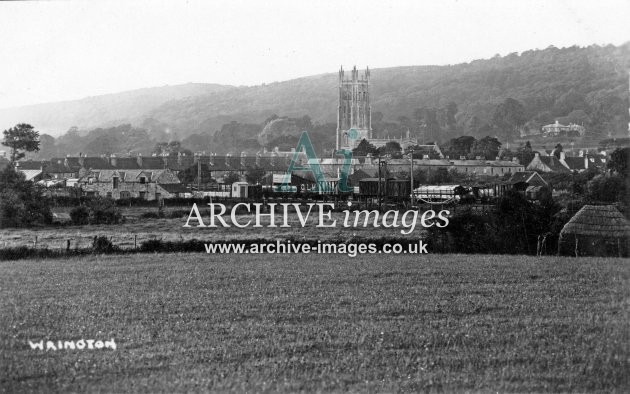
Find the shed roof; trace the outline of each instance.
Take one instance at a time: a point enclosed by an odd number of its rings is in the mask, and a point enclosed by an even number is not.
[[[600,206],[590,205],[585,205],[574,215],[561,231],[561,235],[572,235],[595,236],[607,238],[619,238],[630,237],[630,223],[615,206],[611,205]]]

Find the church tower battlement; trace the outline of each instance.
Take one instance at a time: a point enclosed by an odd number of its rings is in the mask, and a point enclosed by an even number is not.
[[[339,89],[336,146],[337,149],[352,149],[356,147],[362,139],[372,139],[371,116],[371,108],[369,91],[370,71],[368,67],[364,72],[359,72],[355,66],[351,71],[348,79],[342,66],[339,72]],[[350,129],[356,130],[356,132],[348,133]]]

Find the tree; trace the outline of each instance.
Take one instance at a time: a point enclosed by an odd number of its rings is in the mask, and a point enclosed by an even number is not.
[[[492,121],[493,125],[499,129],[507,141],[520,136],[519,128],[524,125],[527,120],[523,104],[512,98],[507,98],[504,102],[498,105],[493,115]]]
[[[172,141],[168,143],[164,142],[160,142],[156,144],[153,150],[153,153],[159,156],[178,156],[178,154],[188,155],[192,156],[192,150],[182,148],[180,141]]]
[[[21,123],[3,132],[4,136],[2,144],[11,148],[11,162],[14,163],[25,156],[25,152],[39,151],[39,132],[35,130],[33,126],[23,123]]]
[[[448,183],[452,182],[452,176],[447,169],[448,168],[443,167],[439,167],[436,171],[432,172],[429,179],[429,183],[432,184],[438,184]]]
[[[475,156],[482,156],[489,160],[492,160],[499,155],[498,154],[501,144],[496,138],[487,136],[479,140],[474,142],[472,154]]]
[[[609,160],[607,164],[607,168],[621,175],[623,178],[628,179],[630,176],[629,168],[630,164],[630,148],[626,147],[627,148],[619,148],[612,152]]]
[[[426,171],[422,169],[416,169],[414,173],[414,188],[415,188],[422,184],[426,184],[428,180]]]
[[[112,134],[105,134],[97,137],[87,144],[85,145],[84,150],[89,156],[91,154],[96,155],[105,154],[107,155],[114,154],[123,150],[124,148],[120,139],[116,135]]]
[[[43,134],[39,136],[40,143],[38,157],[41,158],[49,159],[58,155],[58,151],[56,145],[55,147],[56,142],[55,138],[47,134]]]
[[[357,156],[358,157],[362,156],[366,156],[369,154],[375,155],[376,154],[378,150],[375,146],[370,143],[365,139],[362,139],[360,143],[358,144],[356,148],[353,149],[353,156]]]
[[[226,184],[232,184],[232,183],[240,181],[240,176],[235,172],[230,172],[223,176],[223,183]]]
[[[475,138],[471,136],[463,136],[451,139],[445,145],[443,150],[445,154],[452,158],[457,159],[461,156],[467,156],[471,154],[472,149],[476,142]]]
[[[560,159],[561,153],[562,151],[563,153],[563,146],[559,143],[557,143],[553,151],[553,155],[558,159]]]
[[[588,182],[587,187],[588,193],[588,197],[591,201],[612,203],[615,202],[627,203],[627,183],[626,179],[619,175],[606,176],[604,175],[598,175]]]
[[[52,221],[52,215],[49,200],[42,198],[40,188],[30,181],[26,181],[23,174],[14,170],[13,166],[7,165],[0,173],[0,227],[13,227],[30,226],[38,224],[50,224]]]
[[[438,118],[438,111],[434,108],[422,108],[418,109],[414,112],[414,116],[419,129],[422,133],[423,137],[423,144],[429,141],[434,141],[440,138],[442,130],[439,123]]]
[[[526,166],[532,161],[535,156],[535,154],[532,149],[530,141],[527,141],[524,147],[523,146],[519,147],[517,151],[516,156],[518,159],[520,164]]]
[[[402,149],[399,143],[395,141],[390,141],[385,144],[385,146],[378,148],[378,154],[382,156],[389,156],[393,158],[398,158],[402,157]]]
[[[245,177],[246,181],[251,184],[260,184],[262,181],[266,174],[265,170],[259,167],[252,167],[246,172]]]
[[[456,126],[456,121],[455,116],[458,112],[458,108],[456,103],[451,101],[447,104],[446,109],[446,123],[448,127],[449,130],[454,130]]]

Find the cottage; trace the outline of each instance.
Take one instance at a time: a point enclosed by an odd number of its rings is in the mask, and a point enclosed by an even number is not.
[[[166,186],[173,184],[180,184],[179,180],[175,174],[169,169],[146,170],[142,169],[123,170],[106,168],[108,169],[92,169],[79,179],[78,183],[87,196],[104,196],[116,199],[137,198],[148,200],[157,200],[161,198],[168,198],[177,197],[186,191],[178,187]]]
[[[565,173],[569,173],[571,172],[567,166],[563,165],[561,161],[557,157],[553,155],[549,156],[542,156],[536,151],[535,156],[526,169],[529,171],[548,172]]]

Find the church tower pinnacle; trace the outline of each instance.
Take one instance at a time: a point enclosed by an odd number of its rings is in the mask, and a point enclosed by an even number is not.
[[[368,139],[372,138],[371,120],[371,110],[369,90],[370,71],[368,67],[364,72],[357,71],[356,65],[351,71],[348,79],[342,66],[339,70],[339,86],[338,109],[337,124],[336,149],[352,149],[356,147],[362,139]]]

